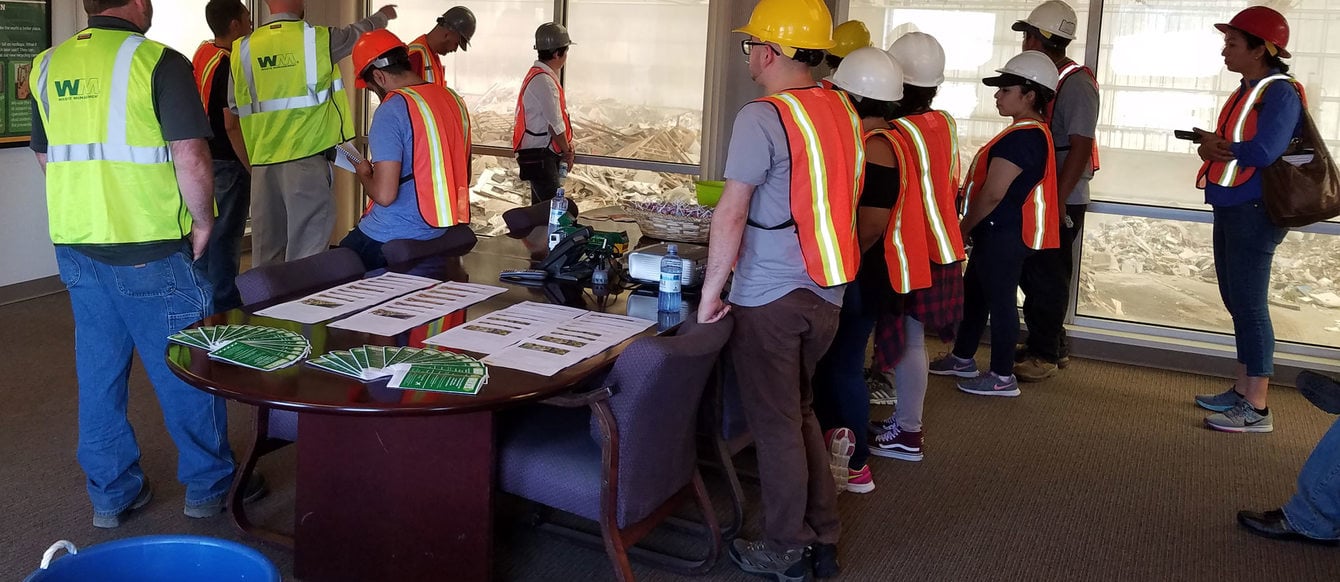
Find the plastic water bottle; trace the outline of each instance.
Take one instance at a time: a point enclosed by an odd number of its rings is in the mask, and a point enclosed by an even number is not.
[[[682,260],[677,253],[677,244],[667,244],[667,253],[662,259],[660,265],[660,278],[658,294],[658,312],[679,312],[682,304],[681,295],[683,264]]]
[[[569,173],[570,168],[567,162],[561,162],[559,165],[559,179],[561,180],[566,179]]]
[[[567,212],[569,203],[565,196],[564,189],[560,187],[557,190],[555,196],[551,199],[548,222],[548,247],[551,251],[560,241],[562,238],[556,235],[561,225],[561,219]]]

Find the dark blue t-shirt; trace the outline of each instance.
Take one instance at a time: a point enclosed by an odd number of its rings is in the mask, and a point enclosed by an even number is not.
[[[995,158],[1002,158],[1011,162],[1023,170],[1011,183],[1005,196],[992,212],[980,224],[998,228],[1007,227],[1017,229],[1022,228],[1022,209],[1033,187],[1042,180],[1050,152],[1047,146],[1046,136],[1040,127],[1013,131],[994,144],[988,152],[988,163]]]

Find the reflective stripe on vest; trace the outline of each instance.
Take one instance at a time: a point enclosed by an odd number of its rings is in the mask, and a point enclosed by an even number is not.
[[[789,90],[758,100],[775,106],[787,135],[791,162],[790,207],[808,274],[815,283],[823,287],[837,286],[854,280],[859,264],[859,247],[856,229],[856,208],[864,178],[864,150],[859,117],[845,93],[815,87],[806,89]]]
[[[263,27],[236,41],[232,52],[238,56],[231,63],[237,108],[248,152],[254,165],[280,163],[317,154],[354,137],[354,128],[339,67],[331,62],[328,29],[311,26],[301,21],[279,21]],[[266,54],[255,55],[258,44]],[[300,47],[301,58],[298,52],[283,52]],[[292,37],[301,33],[300,41]]]
[[[1032,187],[1021,209],[1022,217],[1022,237],[1025,244],[1035,250],[1059,247],[1060,218],[1056,207],[1058,203],[1055,156],[1046,156],[1045,168],[1042,179]],[[965,212],[969,207],[973,192],[985,183],[989,169],[989,150],[1004,137],[1012,132],[1036,128],[1043,131],[1049,152],[1054,147],[1048,126],[1037,120],[1024,120],[1012,124],[993,138],[979,150],[969,168],[968,181],[965,187],[963,208]]]
[[[1092,81],[1095,89],[1098,90],[1099,86],[1096,80],[1096,76],[1087,67],[1072,61],[1068,64],[1060,69],[1058,73],[1057,94],[1058,95],[1064,81],[1074,73],[1082,70],[1089,73],[1089,77]],[[1100,169],[1098,145],[1096,138],[1094,138],[1091,154],[1090,163],[1090,171],[1095,172]],[[1054,110],[1057,102],[1054,98],[1047,106],[1046,116],[1049,126],[1054,116]],[[1069,149],[1068,146],[1061,149]]]
[[[230,55],[230,51],[216,46],[212,41],[207,41],[200,44],[192,59],[192,63],[196,81],[196,85],[207,113],[215,75],[218,67],[222,60]]]
[[[469,116],[461,99],[448,89],[426,84],[390,91],[405,99],[413,133],[413,172],[420,214],[428,225],[439,228],[468,223],[470,219],[469,194],[469,163],[470,159]]]
[[[438,57],[429,47],[426,33],[407,45],[411,66],[427,82],[441,86],[446,88],[444,69]]]
[[[190,229],[191,219],[181,198],[170,151],[154,110],[152,76],[167,47],[133,32],[92,28],[39,55],[29,76],[48,139],[46,186],[51,239],[58,244],[115,244],[181,239]]]
[[[540,74],[546,74],[553,80],[558,90],[560,109],[563,119],[566,137],[571,144],[572,136],[572,127],[566,104],[565,91],[557,76],[544,68],[534,66],[529,71],[522,84],[518,97],[514,127],[513,144],[514,151],[520,151],[523,136],[528,133],[535,136],[545,135],[550,137],[550,148],[557,153],[561,153],[557,145],[553,143],[548,124],[544,128],[544,133],[531,132],[526,125],[524,101],[525,93],[531,81]]]
[[[928,242],[926,234],[927,224],[918,166],[913,148],[906,136],[895,131],[884,129],[877,129],[866,134],[867,145],[872,138],[882,138],[890,144],[898,164],[899,176],[899,188],[897,200],[890,213],[883,237],[883,253],[891,287],[896,293],[907,294],[914,290],[928,288],[932,285]],[[888,187],[877,183],[874,187]]]
[[[958,169],[957,137],[952,117],[942,111],[932,111],[893,120],[893,128],[907,139],[910,153],[914,154],[915,170],[908,178],[918,180],[927,222],[927,233],[931,259],[939,264],[948,264],[963,260],[965,256],[955,204],[958,193]]]
[[[1228,105],[1221,113],[1216,133],[1233,143],[1251,140],[1256,135],[1257,106],[1264,95],[1266,86],[1277,80],[1288,80],[1295,83],[1301,98],[1304,94],[1301,86],[1288,75],[1276,74],[1262,79],[1244,95],[1242,86],[1238,87],[1231,96]],[[1241,166],[1236,159],[1227,162],[1204,162],[1198,175],[1198,187],[1203,188],[1207,181],[1223,187],[1235,187],[1244,184],[1254,175],[1256,168]]]

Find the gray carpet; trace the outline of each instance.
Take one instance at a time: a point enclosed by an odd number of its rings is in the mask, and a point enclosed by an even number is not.
[[[844,580],[1340,580],[1340,550],[1259,540],[1243,532],[1233,521],[1237,508],[1273,508],[1291,496],[1299,466],[1334,418],[1311,408],[1295,390],[1280,387],[1271,395],[1277,430],[1269,435],[1226,435],[1205,430],[1190,396],[1224,389],[1224,380],[1078,359],[1060,378],[1041,385],[1025,385],[1018,399],[980,398],[957,393],[947,379],[933,378],[926,408],[927,458],[921,464],[874,458],[877,492],[842,496]],[[62,294],[0,308],[0,343],[6,351],[0,373],[5,404],[0,413],[0,580],[18,580],[36,568],[43,550],[53,541],[67,538],[82,546],[124,537],[163,533],[197,534],[240,540],[225,517],[194,521],[181,515],[182,487],[174,481],[175,456],[148,384],[138,366],[132,378],[132,419],[143,450],[143,466],[155,485],[155,501],[116,530],[95,530],[74,454],[76,417],[71,320],[67,298]],[[522,526],[513,503],[504,501],[498,537],[498,578],[518,581],[612,580],[604,553],[578,547]],[[254,507],[263,521],[282,527],[292,522],[292,447],[261,462],[275,492]],[[724,558],[704,580],[750,580]],[[230,407],[234,445],[239,448],[249,417],[241,406]],[[258,546],[288,577],[293,563],[287,552]],[[635,565],[641,580],[679,580],[684,578]],[[757,532],[756,510],[746,531]],[[756,498],[758,489],[746,484],[746,492]]]

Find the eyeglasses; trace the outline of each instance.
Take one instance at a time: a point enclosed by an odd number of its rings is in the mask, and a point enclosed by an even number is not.
[[[765,42],[751,41],[747,39],[741,40],[741,49],[744,55],[750,56],[752,51],[752,47],[757,46],[763,46],[767,47],[776,55],[780,56],[781,54],[776,48]]]

